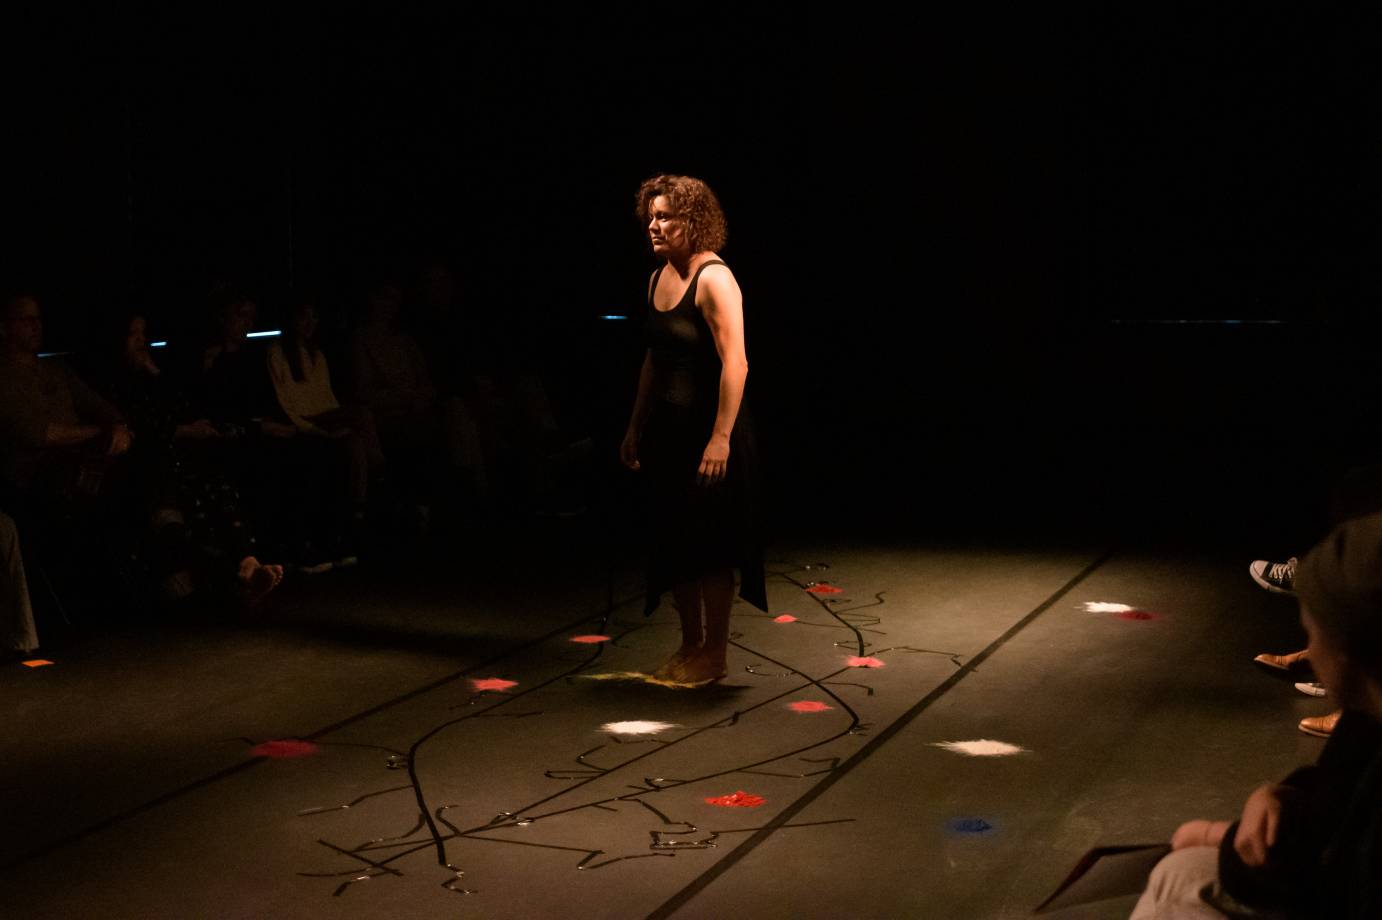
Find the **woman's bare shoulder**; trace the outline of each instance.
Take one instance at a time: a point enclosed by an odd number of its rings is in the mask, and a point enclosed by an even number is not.
[[[703,263],[700,272],[701,289],[698,289],[698,302],[702,289],[712,294],[718,292],[738,289],[737,281],[730,267],[719,259],[719,255],[711,254],[714,264],[708,260]]]

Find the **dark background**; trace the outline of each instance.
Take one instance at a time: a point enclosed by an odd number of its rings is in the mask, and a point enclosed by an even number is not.
[[[184,15],[10,13],[2,42],[6,104],[3,269],[6,285],[40,292],[54,349],[76,348],[101,317],[132,303],[149,311],[157,337],[193,337],[215,284],[247,288],[258,297],[265,327],[291,289],[313,289],[343,328],[365,285],[440,258],[452,267],[468,315],[538,354],[565,423],[595,432],[610,451],[625,419],[641,354],[636,323],[600,321],[601,314],[639,314],[651,263],[630,206],[639,181],[661,170],[700,175],[718,192],[730,220],[729,260],[745,292],[754,408],[763,430],[778,526],[874,527],[910,533],[973,531],[1254,536],[1271,551],[1314,537],[1339,474],[1371,456],[1377,389],[1373,311],[1379,291],[1379,104],[1375,14],[1309,7],[961,8],[870,17],[784,4],[635,17],[508,3],[443,16],[233,9]]]

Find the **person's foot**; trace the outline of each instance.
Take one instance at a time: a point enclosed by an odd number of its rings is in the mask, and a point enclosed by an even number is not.
[[[1275,670],[1286,671],[1308,662],[1308,649],[1285,655],[1277,655],[1266,653],[1255,656],[1254,662]]]
[[[1294,581],[1298,559],[1292,556],[1285,563],[1273,563],[1266,560],[1254,560],[1249,567],[1250,575],[1257,584],[1269,592],[1294,596]]]
[[[167,576],[162,579],[159,586],[164,601],[174,602],[181,601],[195,592],[196,588],[194,577],[190,571],[183,569]]]
[[[679,682],[692,686],[705,686],[723,679],[727,674],[727,666],[724,652],[716,653],[699,650],[687,660],[681,667],[682,678]]]
[[[1342,714],[1342,710],[1337,710],[1327,715],[1302,719],[1298,725],[1299,730],[1310,735],[1323,738],[1330,738]]]
[[[699,651],[693,647],[682,646],[662,665],[649,675],[653,679],[666,682],[677,683],[686,682],[683,673],[686,663]]]
[[[1316,682],[1298,682],[1293,685],[1297,691],[1308,696],[1317,697],[1324,697],[1328,695],[1326,689],[1322,683]]]
[[[282,580],[284,571],[282,565],[267,565],[260,563],[254,556],[244,557],[240,564],[238,575],[246,603],[251,605],[257,603],[270,593]]]

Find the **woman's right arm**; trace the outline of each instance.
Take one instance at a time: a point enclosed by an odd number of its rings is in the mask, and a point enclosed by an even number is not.
[[[648,350],[641,368],[636,397],[629,424],[621,449],[621,460],[628,468],[636,470],[640,468],[637,449],[651,405],[651,396],[654,371],[651,350]]]
[[[53,422],[46,426],[42,440],[42,446],[55,448],[77,446],[85,444],[98,438],[104,430],[98,425],[79,424],[75,425]]]

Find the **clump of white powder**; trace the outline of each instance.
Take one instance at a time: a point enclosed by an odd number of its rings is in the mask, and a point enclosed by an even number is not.
[[[1135,608],[1125,604],[1105,602],[1087,602],[1081,606],[1085,611],[1091,613],[1121,613],[1133,611]]]
[[[934,746],[956,753],[974,757],[1007,756],[1027,752],[1025,748],[1005,742],[985,739],[968,741],[935,742]]]
[[[603,724],[600,730],[607,733],[625,735],[656,734],[678,726],[674,724],[656,721],[622,721]]]

